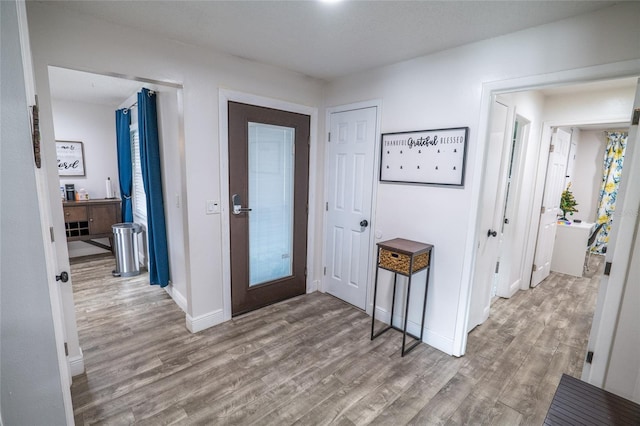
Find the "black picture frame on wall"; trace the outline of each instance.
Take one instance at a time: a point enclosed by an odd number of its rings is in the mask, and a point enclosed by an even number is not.
[[[56,153],[57,159],[58,175],[62,177],[77,176],[85,176],[85,163],[84,158],[83,143],[79,141],[56,141]]]
[[[469,127],[451,128],[389,133],[382,134],[381,143],[380,182],[402,183],[456,187],[463,187],[465,173],[467,144]]]

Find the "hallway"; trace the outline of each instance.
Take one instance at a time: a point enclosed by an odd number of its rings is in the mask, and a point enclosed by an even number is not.
[[[194,335],[185,329],[185,315],[162,289],[145,284],[146,274],[127,279],[111,277],[113,258],[105,257],[73,262],[72,271],[79,335],[85,358],[86,373],[73,379],[72,393],[76,424],[330,424],[541,424],[563,372],[580,378],[602,267],[602,258],[593,255],[590,275],[580,279],[554,273],[537,288],[494,302],[490,319],[470,333],[465,357],[454,358],[423,344],[402,359],[399,353],[401,334],[392,331],[370,342],[370,316],[322,292],[302,296],[249,313]]]

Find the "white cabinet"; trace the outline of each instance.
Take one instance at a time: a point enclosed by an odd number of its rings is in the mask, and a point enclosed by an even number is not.
[[[595,224],[586,222],[578,223],[573,222],[569,224],[558,222],[553,252],[551,264],[551,271],[575,276],[582,277],[587,245],[589,237],[594,228]]]

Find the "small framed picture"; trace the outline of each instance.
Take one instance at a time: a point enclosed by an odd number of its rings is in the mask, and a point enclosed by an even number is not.
[[[456,187],[463,187],[464,183],[465,160],[467,147],[468,127],[391,133],[382,134],[381,145],[380,182],[434,185]]]
[[[83,143],[79,141],[56,141],[57,166],[59,176],[85,176],[85,168],[83,147]]]

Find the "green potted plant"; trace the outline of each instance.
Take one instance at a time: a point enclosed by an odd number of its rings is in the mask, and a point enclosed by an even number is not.
[[[574,215],[572,214],[579,211],[575,208],[578,204],[575,199],[575,198],[570,189],[572,183],[569,183],[566,189],[562,193],[560,202],[560,206],[559,206],[563,213],[561,220],[567,221],[567,214]]]

